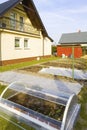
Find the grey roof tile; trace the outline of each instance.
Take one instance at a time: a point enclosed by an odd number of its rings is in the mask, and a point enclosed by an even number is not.
[[[87,44],[87,32],[78,32],[76,33],[70,33],[62,34],[62,35],[59,41],[60,44],[66,44],[64,45],[69,44]]]
[[[23,0],[9,0],[1,4],[0,5],[0,16],[1,16],[11,8],[13,7],[21,1]]]

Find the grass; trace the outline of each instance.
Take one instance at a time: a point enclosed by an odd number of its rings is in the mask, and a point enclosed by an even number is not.
[[[57,60],[59,58],[57,57],[53,57],[53,56],[49,58],[42,58],[38,61],[39,60],[34,60],[32,61],[19,63],[10,65],[2,66],[0,66],[0,72],[2,72],[16,69],[22,68],[33,65],[46,62],[49,61]]]
[[[84,86],[78,96],[79,103],[81,104],[81,108],[80,115],[76,124],[74,130],[87,130],[87,86]],[[0,117],[0,122],[1,126],[0,124],[0,130],[19,130],[21,129],[17,127],[10,123],[4,119]],[[5,88],[5,86],[4,85],[0,85],[0,94]],[[27,125],[26,128],[28,130],[32,130],[34,129],[30,127],[30,129]],[[26,126],[22,124],[20,124],[23,126]]]
[[[2,116],[0,116],[0,130],[21,130],[22,129],[17,126],[13,124],[7,120],[13,121],[22,127],[25,128],[25,130],[35,130],[35,129],[27,125],[25,125],[24,123],[20,123],[20,124],[18,124],[17,120],[15,119],[15,122],[14,119],[12,117],[11,118],[10,117],[8,118],[5,113],[5,115],[3,113],[1,115],[3,115],[3,117]],[[7,87],[5,85],[0,85],[0,95],[5,88]],[[5,119],[4,118],[7,118],[8,120]],[[3,117],[4,117],[4,118]]]
[[[81,104],[81,108],[80,115],[77,122],[75,126],[75,129],[73,130],[87,130],[87,84],[85,85],[84,86],[78,96],[79,103]],[[51,61],[56,60],[59,62],[61,61],[57,60],[58,59],[60,58],[56,57],[50,57],[52,58],[47,58],[43,59],[42,57],[42,59],[38,61],[36,60],[22,63],[18,64],[9,65],[0,67],[0,72],[11,70],[22,68],[34,65],[35,64],[37,64]],[[19,128],[13,125],[4,119],[0,117],[0,125],[1,123],[0,128],[0,130],[20,130]],[[75,60],[75,64],[78,63],[76,64],[80,64],[84,65],[85,63],[86,67],[85,70],[87,70],[87,60],[79,59],[77,60]],[[0,93],[2,92],[5,87],[6,86],[0,85]],[[65,63],[70,63],[71,65],[72,61],[67,59],[66,58]],[[31,127],[29,128],[29,127],[25,129],[29,130],[33,130]],[[64,63],[64,60],[63,61]]]
[[[77,122],[74,130],[87,130],[87,86],[84,86],[78,96],[79,102],[81,105],[81,109],[79,118]]]
[[[2,92],[6,87],[5,85],[0,85],[0,95]]]
[[[12,123],[12,121],[13,120],[12,117],[11,118],[7,118],[8,120],[4,119],[3,117],[0,116],[0,130],[23,130],[22,128],[24,128],[24,130],[36,130],[35,129],[24,124],[24,123],[19,123],[15,120],[16,123],[17,123],[18,126],[17,126],[15,124],[13,124],[14,122]],[[21,125],[21,128],[20,128]],[[5,117],[6,115],[4,117]],[[9,121],[8,121],[9,120]]]
[[[14,64],[4,66],[0,66],[0,72],[8,71],[22,68],[31,66],[36,64],[48,62],[55,61],[57,60],[57,67],[58,65],[58,64],[63,67],[65,67],[63,66],[70,67],[71,69],[72,65],[72,59],[60,59],[62,58],[51,56],[53,57],[47,58],[42,58],[38,61],[39,60],[34,60],[27,62],[25,62]],[[75,67],[76,65],[78,69],[78,67],[82,69],[82,68],[86,70],[87,70],[87,60],[81,59],[75,59]],[[56,62],[55,65],[56,67]],[[68,62],[68,66],[67,65]]]
[[[17,127],[6,120],[0,117],[0,130],[20,130],[22,129],[18,128]]]
[[[21,128],[13,124],[11,123],[13,122],[8,122],[10,121],[3,119],[5,118],[0,117],[0,130],[23,130]],[[25,130],[35,130],[35,129],[26,125],[22,123],[21,123],[17,125],[21,125]],[[10,120],[12,120],[11,118]]]

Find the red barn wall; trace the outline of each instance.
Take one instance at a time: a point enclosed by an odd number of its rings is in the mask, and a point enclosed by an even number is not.
[[[64,55],[68,57],[72,55],[72,47],[65,47],[67,46],[63,47],[60,45],[61,46],[57,46],[57,56],[62,56],[62,54],[66,54]],[[74,50],[74,57],[76,58],[80,58],[82,55],[82,49],[79,45],[78,47],[75,47]]]

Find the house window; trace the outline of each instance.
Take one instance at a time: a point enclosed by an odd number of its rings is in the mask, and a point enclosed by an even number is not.
[[[10,15],[10,23],[11,29],[15,29],[16,27],[16,14],[13,12],[11,12]]]
[[[24,48],[29,48],[29,40],[28,39],[24,39]]]
[[[24,20],[23,17],[20,17],[20,31],[23,31],[24,27],[24,22],[23,24]]]
[[[15,48],[20,48],[20,39],[19,38],[15,38]]]

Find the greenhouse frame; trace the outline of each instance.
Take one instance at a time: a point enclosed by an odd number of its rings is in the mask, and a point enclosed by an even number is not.
[[[80,107],[81,107],[80,104],[78,104],[77,96],[74,94],[70,94],[62,92],[59,92],[58,95],[54,95],[49,92],[45,92],[41,89],[38,90],[30,86],[25,83],[18,82],[14,82],[12,83],[5,88],[0,97],[0,111],[9,117],[15,118],[21,122],[25,122],[25,124],[28,124],[40,130],[73,130],[75,124],[78,116],[79,115]]]

